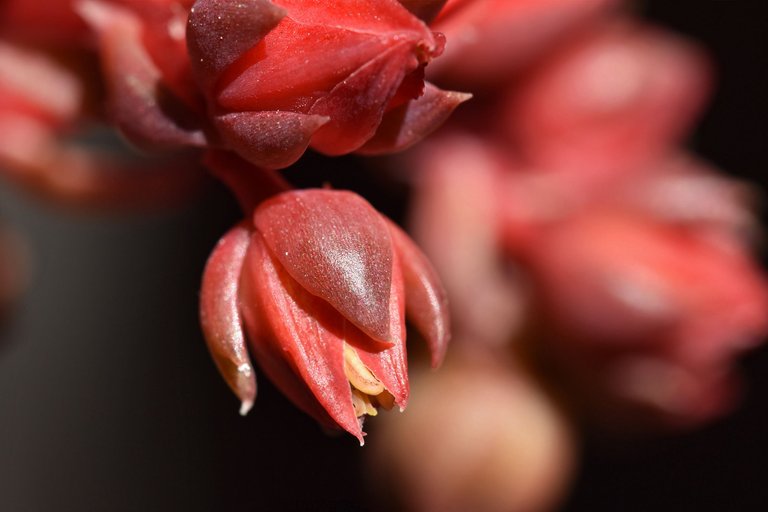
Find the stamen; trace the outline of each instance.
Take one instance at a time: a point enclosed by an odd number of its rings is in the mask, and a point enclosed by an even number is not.
[[[372,398],[372,403],[387,410],[391,410],[395,405],[394,396],[386,390]]]
[[[356,350],[345,342],[344,347],[344,369],[346,377],[354,388],[367,395],[375,396],[380,394],[385,390],[384,386],[364,364],[361,360]]]
[[[371,403],[370,396],[356,389],[352,388],[352,401],[355,412],[358,417],[365,415],[376,416],[378,412],[375,406]]]

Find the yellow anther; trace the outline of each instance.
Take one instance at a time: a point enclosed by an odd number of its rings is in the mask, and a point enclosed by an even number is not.
[[[355,412],[358,417],[365,415],[376,416],[378,412],[375,406],[370,402],[370,396],[356,389],[352,388],[352,401]]]
[[[354,388],[367,395],[375,396],[380,394],[385,391],[384,386],[365,365],[361,360],[356,350],[345,342],[344,347],[344,369],[346,377]]]

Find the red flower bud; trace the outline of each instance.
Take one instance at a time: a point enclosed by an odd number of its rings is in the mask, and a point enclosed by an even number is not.
[[[275,168],[288,166],[301,156],[308,146],[328,155],[337,155],[359,150],[376,153],[401,149],[415,142],[438,126],[456,106],[469,97],[424,86],[423,67],[442,51],[443,40],[395,0],[346,0],[334,2],[278,1],[257,0],[236,4],[219,0],[197,0],[190,13],[187,36],[192,65],[198,80],[205,90],[214,122],[224,145],[256,165]]]
[[[363,440],[361,416],[375,415],[378,407],[406,406],[409,392],[405,346],[405,311],[428,342],[434,366],[440,365],[449,335],[445,295],[425,257],[402,231],[374,210],[365,200],[350,192],[323,190],[283,192],[257,207],[250,227],[244,223],[232,229],[215,250],[206,268],[201,297],[201,320],[211,352],[227,382],[242,400],[244,413],[251,405],[256,389],[243,335],[242,318],[253,353],[262,369],[293,402],[326,426],[340,427]]]
[[[623,20],[615,20],[601,25],[565,46],[527,76],[521,86],[511,94],[505,121],[514,144],[533,165],[596,174],[616,174],[619,170],[630,171],[652,163],[665,155],[683,137],[702,108],[709,92],[711,79],[708,61],[701,49],[685,39],[658,29]]]

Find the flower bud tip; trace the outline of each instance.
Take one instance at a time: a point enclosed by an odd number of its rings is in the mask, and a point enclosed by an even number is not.
[[[242,401],[239,413],[242,417],[246,416],[253,406],[253,401],[251,400],[246,400]]]

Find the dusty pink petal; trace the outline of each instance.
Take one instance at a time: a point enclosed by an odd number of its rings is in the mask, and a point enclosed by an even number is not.
[[[304,190],[283,193],[263,203],[255,212],[254,223],[270,250],[290,275],[310,293],[324,299],[350,321],[376,340],[390,341],[390,297],[393,254],[389,231],[382,217],[361,197],[351,192],[324,190]]]
[[[337,85],[331,92],[314,103],[308,113],[328,116],[332,120],[320,129],[313,137],[310,146],[326,155],[339,155],[358,149],[375,134],[384,114],[389,101],[397,91],[405,75],[417,68],[419,64],[414,54],[411,41],[406,41],[392,47],[367,63]],[[354,102],[349,101],[354,97]]]
[[[304,381],[295,373],[294,369],[285,358],[285,354],[270,331],[268,321],[259,305],[257,276],[268,263],[264,263],[262,257],[268,257],[260,236],[256,233],[252,238],[243,267],[242,277],[240,283],[240,304],[249,344],[262,372],[299,408],[329,429],[339,428],[337,422],[329,416],[314,396]]]
[[[285,168],[296,162],[305,151],[313,134],[321,127],[328,122],[328,118],[320,115],[309,115],[285,111],[267,111],[263,112],[237,112],[215,117],[215,125],[225,144],[245,159],[257,166],[273,169]]]
[[[413,14],[425,22],[428,23],[435,18],[448,0],[399,0],[400,3]]]
[[[160,72],[154,64],[142,44],[141,25],[137,18],[125,9],[99,1],[85,0],[78,4],[79,12],[99,35],[103,72],[106,77],[108,92],[108,108],[114,122],[131,141],[144,148],[163,148],[184,145],[201,146],[205,144],[205,137],[199,129],[192,126],[193,122],[184,108],[162,85]]]
[[[471,98],[471,94],[442,90],[427,82],[422,96],[390,111],[385,114],[381,123],[374,136],[365,143],[357,152],[369,155],[401,151],[418,142],[442,125],[457,106]]]
[[[390,230],[397,258],[401,265],[405,287],[405,306],[409,318],[428,343],[431,355],[431,363],[433,367],[439,367],[444,357],[450,337],[450,321],[447,295],[433,267],[426,257],[410,238],[395,223],[390,223]]]
[[[251,235],[251,230],[243,223],[234,227],[221,239],[208,260],[203,276],[200,298],[200,320],[207,345],[220,372],[229,386],[242,402],[241,413],[245,414],[252,406],[256,393],[255,374],[247,351],[239,309],[238,286],[243,262]]]
[[[339,425],[362,441],[362,429],[353,408],[350,385],[344,371],[343,340],[339,335],[343,330],[344,318],[323,300],[310,294],[283,269],[279,261],[271,256],[262,244],[254,243],[253,251],[254,257],[249,260],[249,264],[256,264],[258,268],[251,268],[251,272],[256,281],[256,291],[259,307],[267,324],[265,328],[274,336],[274,341],[290,360],[292,366],[312,392],[315,398]]]
[[[202,86],[207,90],[213,86],[222,72],[262,39],[268,32],[274,28],[285,15],[285,11],[268,0],[247,0],[234,2],[227,0],[198,0],[191,9],[187,29],[187,37],[189,52],[193,68]]]
[[[396,254],[393,260],[393,273],[390,306],[391,331],[393,336],[393,343],[391,347],[383,350],[369,338],[364,336],[357,330],[357,337],[348,332],[347,342],[356,348],[361,360],[373,373],[393,396],[401,410],[407,406],[409,395],[409,386],[406,347],[405,298],[404,283],[399,261],[400,257]]]

